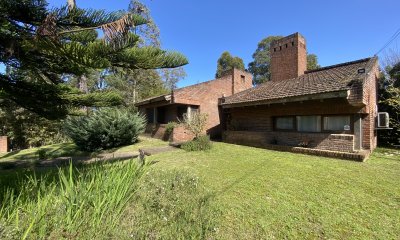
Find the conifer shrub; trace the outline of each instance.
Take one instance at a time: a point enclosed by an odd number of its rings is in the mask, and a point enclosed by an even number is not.
[[[88,151],[95,151],[127,145],[137,142],[139,133],[144,132],[145,126],[145,118],[138,113],[133,113],[125,110],[110,108],[105,108],[93,112],[90,116],[69,117],[65,122],[64,128],[65,132],[81,150]]]

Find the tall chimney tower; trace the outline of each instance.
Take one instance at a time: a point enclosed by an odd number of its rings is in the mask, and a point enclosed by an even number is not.
[[[305,39],[302,35],[298,33],[293,34],[285,37],[278,40],[273,41],[270,48],[271,56],[271,81],[277,81],[284,80],[297,77],[304,74],[307,69],[307,58],[306,43]]]

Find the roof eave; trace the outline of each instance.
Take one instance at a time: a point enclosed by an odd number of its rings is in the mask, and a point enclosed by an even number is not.
[[[152,98],[139,102],[135,104],[136,107],[145,105],[154,103],[164,101],[168,101],[170,102],[172,98],[171,95],[172,94],[166,94],[168,95],[163,95],[158,97]]]
[[[297,102],[314,100],[318,100],[334,98],[348,98],[349,94],[349,90],[341,90],[339,91],[328,92],[322,93],[313,94],[298,96],[289,97],[267,100],[251,101],[247,102],[227,103],[223,103],[221,104],[223,108],[228,108],[243,107],[248,106],[265,105],[282,103]]]

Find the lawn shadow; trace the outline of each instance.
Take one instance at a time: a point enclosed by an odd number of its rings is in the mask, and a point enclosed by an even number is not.
[[[7,159],[7,158],[17,154],[22,150],[19,150],[15,151],[9,152],[4,155],[0,157],[0,161],[2,159]]]

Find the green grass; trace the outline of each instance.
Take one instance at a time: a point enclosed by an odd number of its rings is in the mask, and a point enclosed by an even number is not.
[[[32,172],[21,170],[0,175],[1,202],[3,207],[0,213],[0,238],[22,238],[26,232],[27,238],[69,238],[90,239],[94,237],[112,239],[302,239],[397,239],[400,234],[400,152],[388,149],[377,149],[366,163],[273,151],[215,142],[211,150],[200,152],[187,152],[182,150],[162,153],[148,157],[147,162],[153,162],[141,178],[130,167],[131,162],[108,164],[91,167],[82,167],[70,177],[69,171]],[[114,201],[115,196],[123,196],[121,201]],[[104,207],[105,201],[114,203]]]
[[[400,237],[400,156],[398,151],[379,149],[364,163],[279,152],[221,143],[215,143],[212,150],[204,152],[172,152],[153,156],[149,159],[160,161],[152,170],[169,169],[184,169],[198,175],[213,195],[212,205],[222,213],[218,220],[218,226],[214,237],[224,239],[295,238],[322,238],[347,239],[361,238],[394,239]]]
[[[62,143],[58,144],[48,145],[42,147],[36,148],[25,149],[23,150],[6,153],[1,155],[0,158],[0,162],[8,161],[25,160],[35,160],[39,157],[37,152],[41,149],[45,150],[47,154],[51,157],[55,157],[53,158],[64,156],[81,156],[88,155],[88,153],[83,152],[77,149],[76,145],[72,143]]]
[[[90,239],[105,238],[108,234],[112,234],[117,226],[127,204],[133,196],[143,172],[143,168],[138,166],[134,160],[123,164],[100,164],[76,169],[72,167],[56,170],[51,170],[45,173],[24,172],[25,177],[13,179],[18,183],[12,183],[12,179],[16,175],[1,176],[2,183],[0,215],[0,239],[48,239]]]
[[[87,152],[80,151],[74,143],[63,143],[57,144],[49,145],[37,148],[33,148],[17,151],[7,153],[0,155],[0,162],[5,162],[34,160],[38,160],[38,151],[44,150],[49,158],[65,157],[80,156],[88,156],[91,154]],[[166,146],[168,143],[160,140],[144,136],[140,136],[139,141],[133,145],[125,146],[119,148],[103,151],[106,152],[137,152],[140,148]]]

